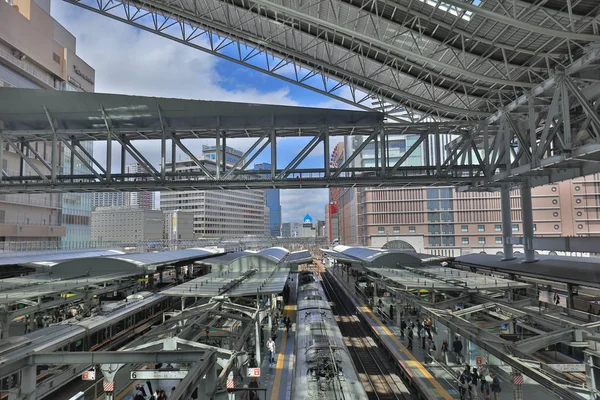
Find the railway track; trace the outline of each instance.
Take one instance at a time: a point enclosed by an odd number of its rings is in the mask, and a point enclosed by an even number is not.
[[[398,375],[394,373],[395,367],[388,359],[382,348],[378,347],[371,333],[364,326],[355,313],[347,296],[326,273],[320,273],[323,287],[328,298],[332,303],[332,310],[337,319],[340,330],[343,336],[363,385],[369,396],[369,400],[415,400]]]

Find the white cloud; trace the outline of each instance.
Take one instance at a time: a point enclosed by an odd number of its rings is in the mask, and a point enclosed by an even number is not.
[[[77,38],[77,53],[96,70],[96,88],[98,92],[151,96],[288,105],[299,105],[290,95],[289,84],[282,82],[280,87],[270,91],[262,91],[253,81],[236,82],[235,89],[225,89],[225,85],[232,82],[227,73],[233,68],[214,56],[147,32],[139,30],[117,21],[81,9],[61,1],[53,1],[52,6],[52,15]],[[324,207],[328,200],[328,191],[324,189],[306,190],[283,190],[281,195],[283,222],[298,221],[308,212],[316,219],[324,219]],[[159,149],[155,142],[145,142],[135,144],[152,164],[158,165],[160,158]],[[316,107],[352,109],[350,105],[332,99],[317,103],[304,105]],[[193,141],[186,144],[194,154],[201,154],[201,144],[213,144],[208,141]],[[245,151],[250,146],[252,141],[232,140],[227,144]],[[94,148],[98,155],[105,153],[105,146],[99,144]],[[322,156],[324,146],[320,145],[311,156]],[[345,98],[350,98],[349,90],[345,88],[339,91]],[[112,168],[116,171],[119,167],[119,161],[117,156]],[[119,154],[118,148],[114,147],[113,154]],[[331,142],[330,149],[336,144]]]
[[[328,204],[329,196],[327,189],[290,189],[281,192],[281,202],[287,206],[282,208],[282,222],[301,222],[303,218],[307,213],[311,215],[314,221],[320,220],[324,220],[325,205]]]

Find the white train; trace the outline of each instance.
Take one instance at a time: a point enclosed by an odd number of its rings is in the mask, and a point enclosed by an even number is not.
[[[359,378],[325,294],[315,274],[311,272],[302,272],[299,276],[297,298],[296,362],[295,366],[292,398],[296,400],[323,400],[330,399],[363,400],[368,398]]]
[[[0,341],[0,387],[3,392],[20,385],[20,368],[24,359],[29,355],[38,352],[71,351],[91,351],[116,349],[162,319],[162,313],[171,308],[171,298],[164,295],[147,292],[141,292],[122,301],[102,305],[100,314],[79,321],[74,318],[68,320],[63,323],[40,329],[22,336],[8,338]],[[59,366],[53,369],[51,373],[44,373],[48,368],[44,366],[39,366],[37,379],[38,387],[37,398],[47,395],[60,387],[56,382],[50,382],[57,379],[57,372],[73,370],[73,366]],[[78,366],[78,369],[86,369],[88,366]],[[9,395],[0,395],[1,400]]]

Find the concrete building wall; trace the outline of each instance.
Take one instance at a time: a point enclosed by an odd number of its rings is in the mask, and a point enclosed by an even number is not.
[[[263,236],[265,231],[265,211],[264,190],[220,190],[218,191],[177,191],[165,192],[161,194],[161,209],[166,211],[173,210],[188,211],[194,213],[194,230],[197,237],[237,237],[247,235]],[[176,161],[176,170],[200,171],[199,167],[190,160]],[[199,157],[202,163],[209,170],[215,170],[215,162],[209,152],[210,158]],[[236,154],[233,149],[228,149],[229,158]],[[229,162],[228,167],[233,166]]]
[[[50,16],[50,0],[11,0],[10,2],[0,1],[0,86],[65,90],[76,90],[94,91],[95,71],[76,55],[76,38]],[[0,202],[0,209],[16,223],[26,224],[25,217],[30,220],[30,227],[3,226],[0,242],[22,241],[25,235],[33,241],[90,241],[91,194],[68,193],[49,200],[47,195],[28,196],[25,200],[22,195],[16,203],[14,196],[10,201]],[[67,148],[60,146],[59,151],[59,173],[70,171],[73,166],[75,173],[88,172],[78,158],[74,166],[70,165],[70,153]],[[10,174],[18,174],[20,161],[11,147],[5,146],[1,167]],[[37,142],[31,145],[42,158],[50,159],[50,143]],[[42,221],[39,229],[31,226],[33,219]],[[92,145],[85,142],[81,144],[92,153]],[[44,172],[45,168],[36,159],[35,164]],[[52,227],[44,226],[43,221],[52,221]],[[26,151],[27,156],[34,160],[33,152]],[[78,86],[71,83],[75,79],[82,81]],[[31,173],[26,166],[25,174]],[[19,213],[28,214],[22,218]],[[63,225],[60,229],[55,225]],[[23,206],[27,207],[23,212]]]
[[[122,192],[97,192],[92,194],[92,208],[94,209],[98,207],[122,207],[126,205],[126,198],[128,195],[128,193]]]
[[[174,211],[166,211],[163,213],[164,219],[164,239],[169,241],[178,240],[192,240],[195,238],[194,229],[194,214],[190,212]]]
[[[109,208],[99,208],[92,213],[92,240],[101,242],[135,243],[140,241],[159,240],[163,240],[164,222],[162,211],[156,210],[145,210],[130,208]]]

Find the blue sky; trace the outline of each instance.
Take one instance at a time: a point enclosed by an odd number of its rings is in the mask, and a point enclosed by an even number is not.
[[[248,68],[96,14],[58,0],[52,2],[52,15],[77,38],[77,54],[96,70],[96,88],[97,92],[196,99],[339,108],[350,108],[346,104]],[[284,222],[300,221],[307,212],[315,219],[323,219],[325,205],[328,199],[327,189],[315,189],[311,190],[282,190],[282,213]],[[278,147],[278,167],[283,167],[294,157],[301,144],[308,140],[299,139],[280,143]],[[323,162],[323,149],[320,145],[302,166],[320,166]],[[145,143],[139,147],[156,164],[159,160],[155,144]],[[232,140],[227,144],[243,150],[251,145],[250,141],[236,142]],[[257,158],[256,162],[270,162],[270,155],[266,154]],[[189,146],[199,155],[202,142]],[[94,150],[101,152],[106,150],[99,146]]]

